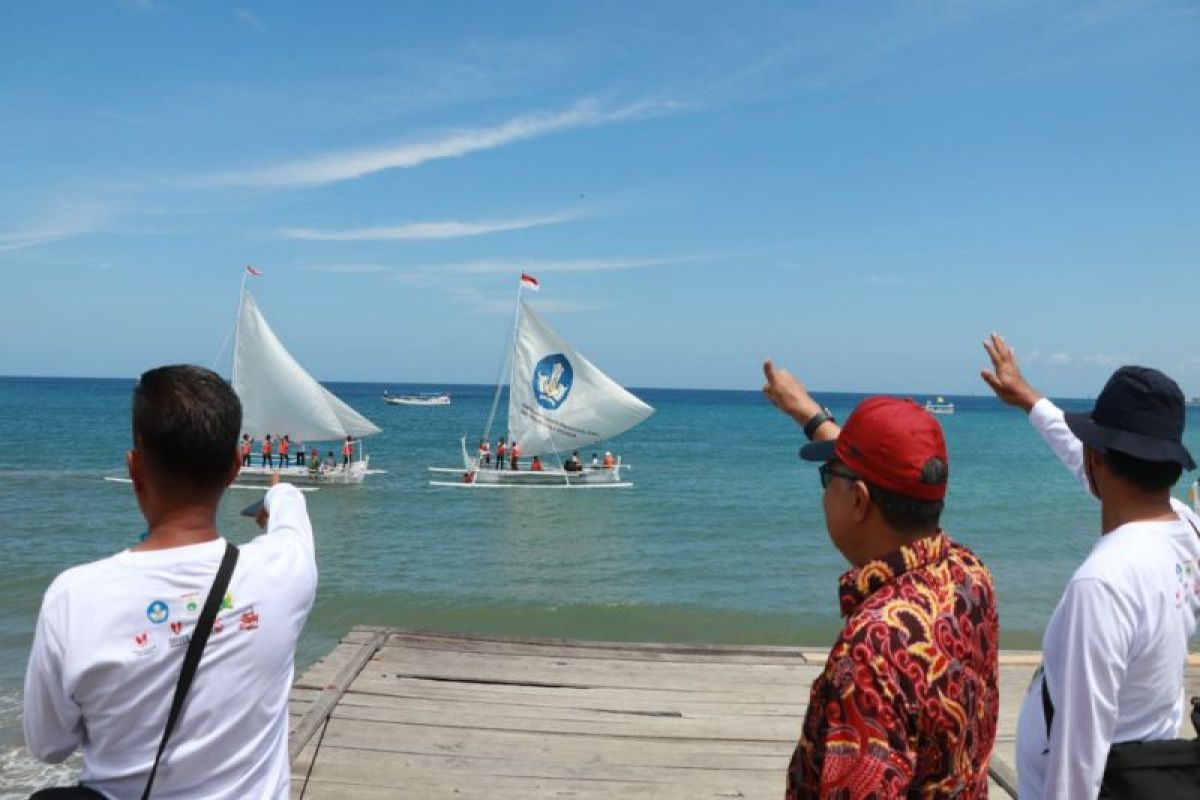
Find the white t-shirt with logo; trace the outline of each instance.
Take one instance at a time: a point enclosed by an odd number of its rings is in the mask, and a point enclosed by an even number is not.
[[[1120,742],[1174,739],[1184,711],[1183,684],[1189,642],[1200,616],[1200,534],[1200,517],[1174,498],[1171,505],[1179,518],[1172,521],[1127,523],[1100,537],[1069,582],[1047,626],[1043,643],[1043,665],[1055,714],[1048,740],[1039,676],[1032,681],[1021,706],[1017,734],[1019,796],[1024,800],[1046,797],[1097,797],[1110,745]],[[1083,446],[1065,424],[1061,410],[1044,398],[1034,406],[1029,420],[1061,459],[1090,491],[1083,464]]]
[[[27,746],[37,758],[59,762],[79,747],[83,754],[82,782],[114,798],[140,798],[160,741],[189,639],[225,551],[224,539],[201,544],[146,552],[125,551],[108,558],[64,571],[49,587],[43,601],[25,681],[24,729]],[[291,771],[287,756],[288,710],[295,646],[313,602],[317,577],[312,531],[303,494],[292,485],[280,484],[267,491],[268,531],[240,548],[239,558],[188,696],[156,775],[153,796],[157,800],[193,798],[287,798]]]

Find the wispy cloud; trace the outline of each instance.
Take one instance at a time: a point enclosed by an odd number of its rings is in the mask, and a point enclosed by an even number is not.
[[[605,258],[566,260],[482,260],[434,265],[428,265],[423,268],[473,275],[535,273],[574,273],[642,269],[727,258],[739,254],[721,253],[658,257]]]
[[[234,9],[234,16],[240,22],[256,30],[260,31],[264,30],[264,26],[260,18],[253,12],[246,8],[238,7]]]
[[[39,229],[6,233],[0,233],[0,253],[12,252],[53,242],[72,237],[87,232],[88,228],[82,227],[71,227],[73,228]]]
[[[357,241],[446,239],[470,237],[564,223],[581,218],[582,214],[570,213],[557,214],[500,220],[480,221],[448,221],[411,223],[397,226],[360,228],[344,230],[321,230],[309,228],[284,228],[279,233],[288,238],[318,241]]]
[[[1124,355],[1102,354],[1090,354],[1084,356],[1082,360],[1086,363],[1092,365],[1108,367],[1114,367],[1134,363],[1134,359]]]
[[[432,161],[455,158],[567,130],[592,127],[673,112],[680,106],[670,101],[642,101],[613,108],[604,108],[596,100],[581,101],[563,111],[522,115],[492,127],[453,131],[431,139],[393,146],[345,151],[264,167],[224,172],[192,179],[195,185],[215,187],[289,187],[320,186],[360,178],[386,170],[413,168]]]
[[[511,298],[500,298],[473,287],[458,287],[448,291],[454,301],[470,307],[474,312],[482,314],[503,315],[512,313],[513,307]],[[527,298],[538,310],[549,313],[569,313],[598,310],[607,307],[601,304],[537,298]]]

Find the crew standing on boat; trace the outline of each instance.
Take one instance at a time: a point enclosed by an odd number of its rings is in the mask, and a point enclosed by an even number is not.
[[[616,462],[614,457],[610,451],[606,451],[602,464],[604,469],[610,469],[614,467]]]
[[[490,465],[491,460],[490,451],[490,445],[486,437],[485,438],[481,438],[479,446],[479,457],[478,457],[480,466],[485,466]]]
[[[510,460],[511,468],[514,472],[519,469],[520,448],[518,442],[512,441],[510,448]]]
[[[261,451],[262,457],[262,466],[265,467],[269,466],[274,467],[274,461],[272,451],[272,443],[270,434],[266,434],[263,443]]]
[[[240,452],[243,466],[251,466],[252,448],[252,440],[248,433],[243,435],[240,447]]]
[[[279,443],[280,466],[283,467],[290,466],[290,456],[289,452],[290,448],[289,434],[284,434]]]
[[[501,437],[498,442],[497,449],[496,469],[500,470],[504,469],[504,466],[507,449],[505,437]]]
[[[312,448],[307,466],[310,477],[313,477],[317,476],[320,470],[320,460],[318,451],[316,448]]]
[[[351,463],[353,458],[354,442],[351,435],[347,435],[342,450],[343,459],[342,464],[343,468],[349,469]]]
[[[576,449],[564,465],[564,471],[569,472],[582,472],[583,466],[578,452]]]

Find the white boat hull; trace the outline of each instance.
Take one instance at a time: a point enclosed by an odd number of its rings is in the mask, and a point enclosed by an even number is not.
[[[317,485],[315,486],[361,484],[368,475],[379,474],[384,471],[368,469],[368,458],[352,462],[348,467],[336,466],[331,469],[323,469],[313,473],[305,466],[267,467],[261,466],[243,466],[236,479],[239,484],[267,484],[275,475],[279,475],[280,480],[299,485]]]
[[[444,395],[426,398],[384,395],[383,402],[393,405],[418,406],[445,406],[451,404],[451,399],[449,395]]]
[[[478,488],[625,488],[633,486],[631,482],[621,480],[618,469],[585,469],[581,472],[567,472],[563,470],[532,471],[528,470],[499,470],[486,467],[471,470],[431,467],[429,472],[444,476],[456,476],[452,479],[431,480],[430,485],[455,487]]]

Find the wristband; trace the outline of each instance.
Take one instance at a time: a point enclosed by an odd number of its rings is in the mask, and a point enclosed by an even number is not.
[[[833,415],[827,407],[822,406],[819,411],[804,424],[803,431],[808,440],[812,441],[815,433],[819,426],[827,422],[831,422],[835,421]]]

